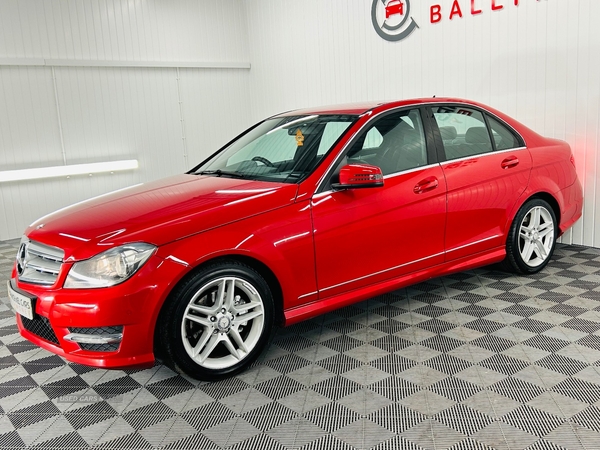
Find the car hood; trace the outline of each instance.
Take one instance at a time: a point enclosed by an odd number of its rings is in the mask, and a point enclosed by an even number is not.
[[[194,234],[289,204],[295,200],[298,185],[208,176],[184,174],[149,183],[135,186],[100,196],[65,208],[43,217],[35,222],[25,232],[30,239],[65,250],[65,260],[75,261],[88,258],[111,247],[133,242],[147,242],[158,246]]]

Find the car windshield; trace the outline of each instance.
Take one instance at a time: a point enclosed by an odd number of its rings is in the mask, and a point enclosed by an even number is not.
[[[288,116],[266,120],[192,171],[196,174],[293,183],[300,181],[313,171],[342,135],[358,117],[353,115],[306,115],[302,116]]]

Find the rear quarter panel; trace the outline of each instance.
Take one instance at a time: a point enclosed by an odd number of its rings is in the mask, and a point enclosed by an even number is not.
[[[581,210],[581,192],[574,164],[570,160],[572,153],[570,147],[566,142],[555,139],[545,138],[538,135],[527,141],[533,164],[529,184],[517,203],[511,215],[513,218],[521,206],[531,197],[541,193],[549,194],[557,201],[560,211],[560,224],[561,232],[568,228],[565,224],[576,212]]]

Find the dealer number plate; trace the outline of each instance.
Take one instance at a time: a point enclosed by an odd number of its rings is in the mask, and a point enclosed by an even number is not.
[[[33,315],[32,300],[28,297],[21,294],[13,290],[11,286],[10,281],[8,281],[8,293],[11,305],[16,312],[25,317],[33,321]]]

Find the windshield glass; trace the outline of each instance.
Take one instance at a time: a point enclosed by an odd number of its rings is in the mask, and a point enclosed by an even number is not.
[[[358,117],[351,115],[311,115],[309,116],[289,116],[267,120],[234,142],[195,170],[196,174],[234,177],[261,180],[295,183],[309,175],[346,130]]]

